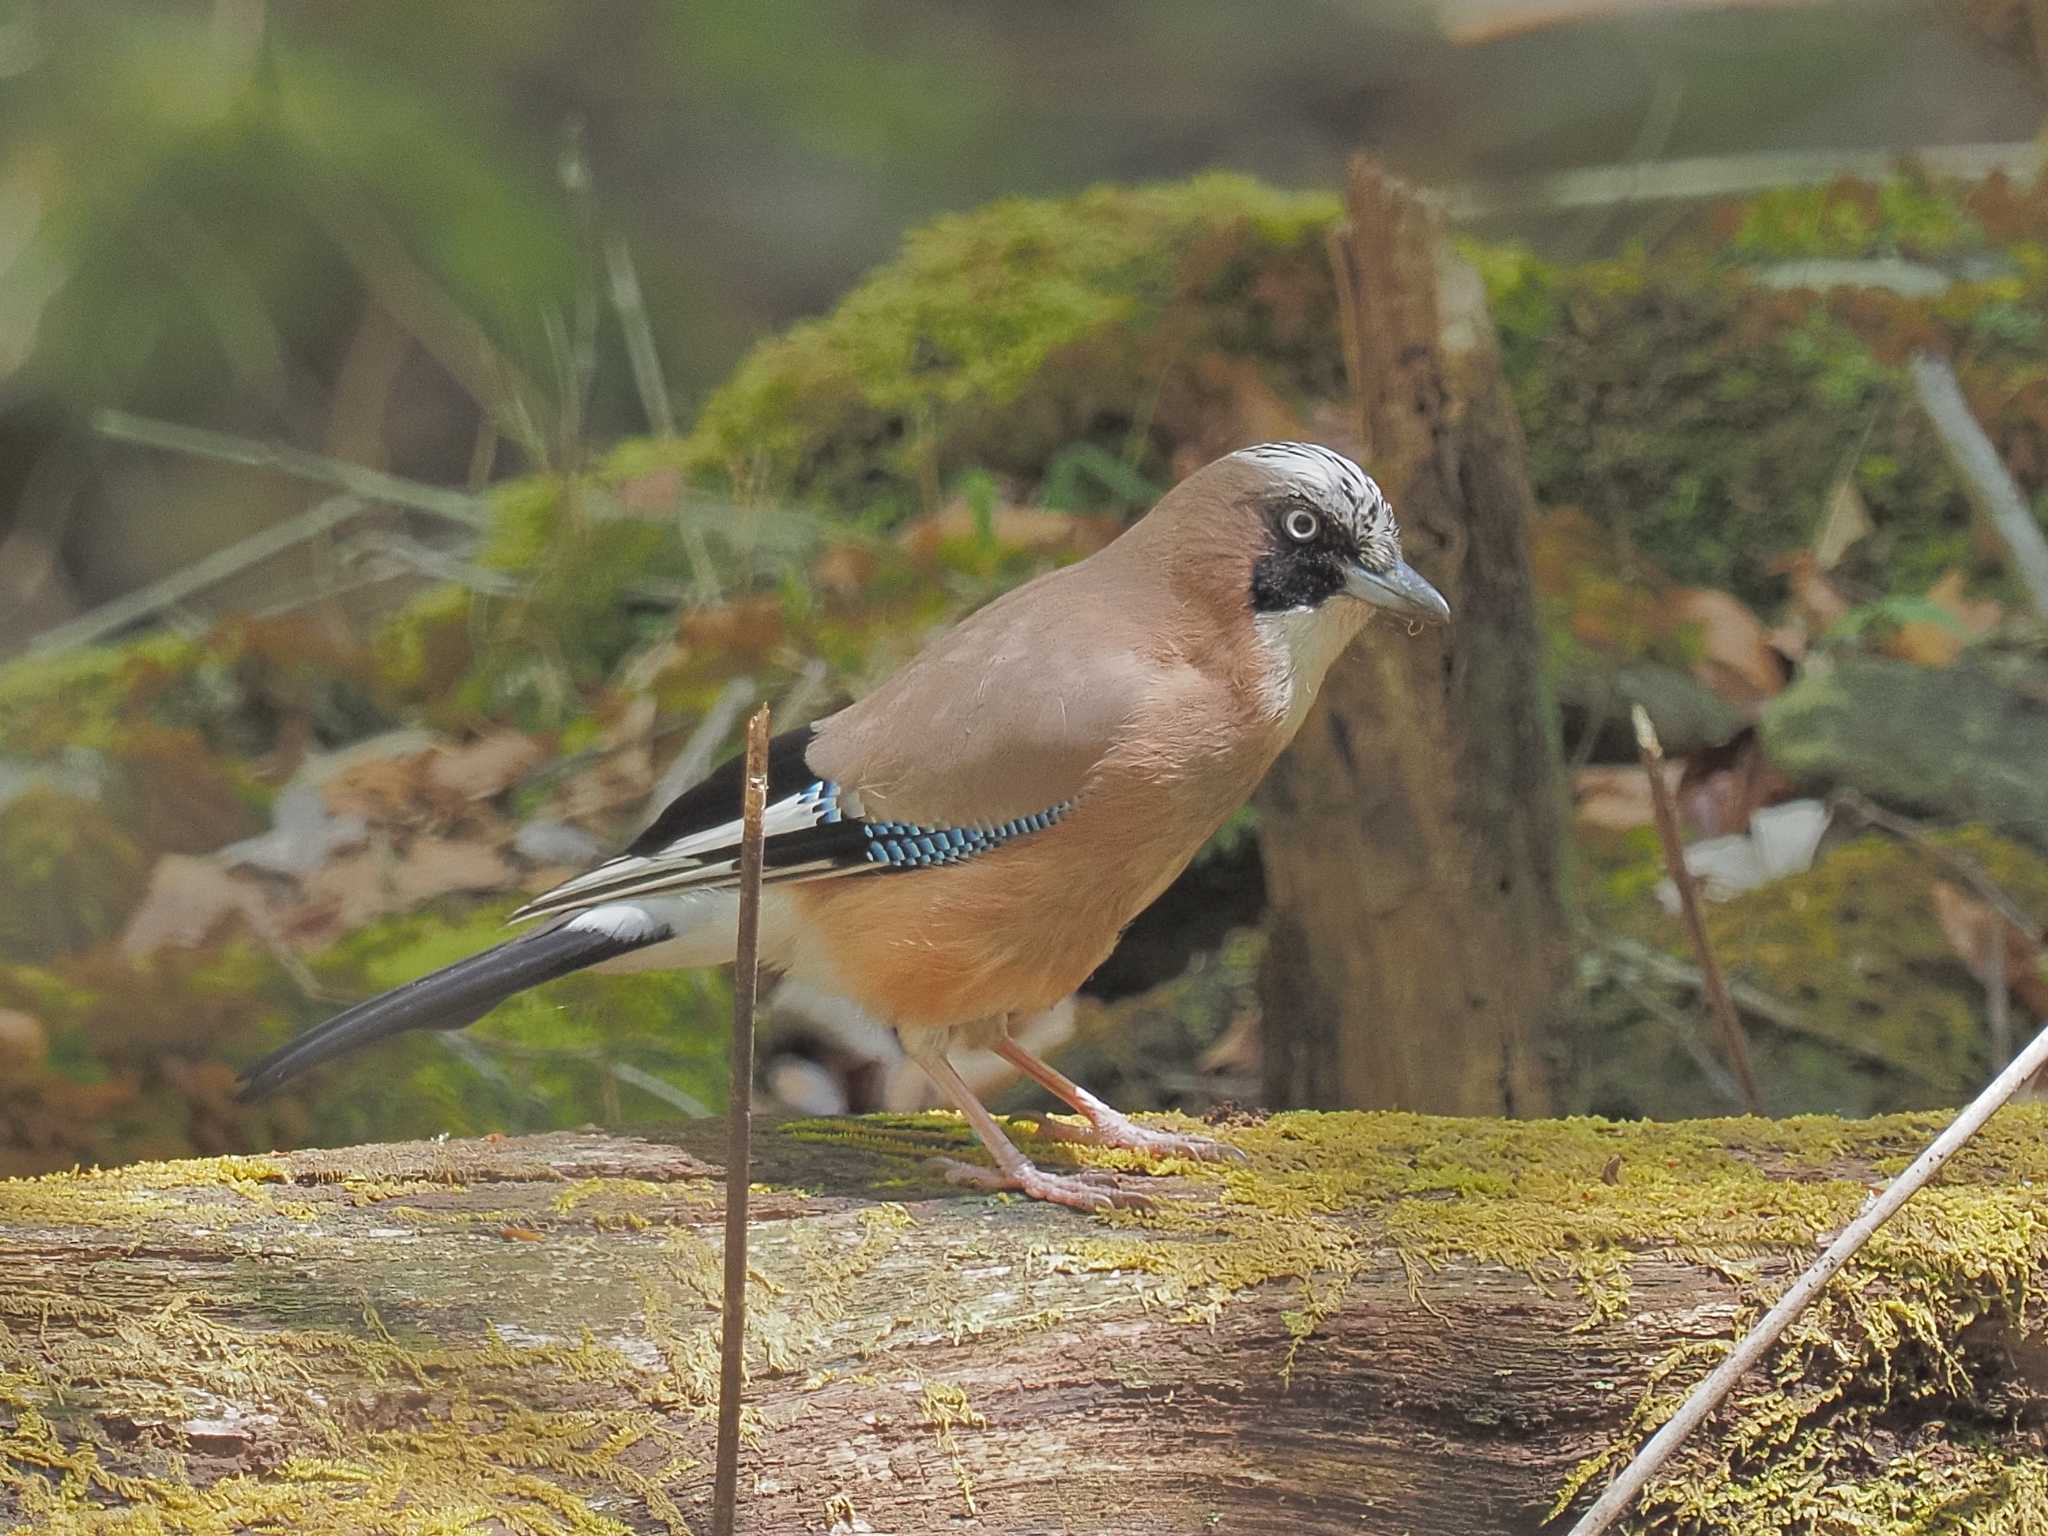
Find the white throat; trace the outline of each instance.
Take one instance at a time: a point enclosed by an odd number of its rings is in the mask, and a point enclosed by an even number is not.
[[[1289,736],[1299,728],[1313,704],[1327,671],[1369,620],[1370,611],[1365,605],[1338,597],[1315,608],[1255,614],[1254,630],[1261,657],[1262,673],[1257,686],[1259,699],[1272,718],[1282,721]]]

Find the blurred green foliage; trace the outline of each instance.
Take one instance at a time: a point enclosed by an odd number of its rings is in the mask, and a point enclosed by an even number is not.
[[[672,1119],[676,1105],[614,1078],[609,1066],[620,1062],[657,1075],[707,1106],[723,1104],[726,1072],[723,1025],[731,1010],[729,983],[722,972],[692,971],[622,976],[578,975],[513,998],[462,1035],[471,1052],[458,1056],[440,1036],[416,1036],[338,1066],[261,1113],[281,1118],[301,1138],[329,1144],[385,1139],[401,1127],[431,1126],[457,1135],[574,1123],[575,1119]],[[337,942],[312,961],[313,974],[337,997],[369,997],[505,940],[503,919],[513,902],[437,906],[377,921]],[[293,1010],[309,1023],[322,1014],[301,1004]]]
[[[1745,204],[1729,246],[1738,254],[1755,259],[1784,259],[1804,257],[1863,258],[1892,255],[1929,259],[1984,245],[1984,230],[1952,193],[1909,172],[1871,187],[1848,182],[1829,187],[1790,187],[1762,192]]]

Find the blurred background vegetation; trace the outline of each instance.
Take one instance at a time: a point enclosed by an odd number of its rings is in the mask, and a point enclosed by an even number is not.
[[[640,1118],[716,1109],[725,983],[712,975],[561,982],[458,1038],[413,1041],[272,1106],[233,1106],[232,1066],[345,1002],[485,943],[517,894],[602,851],[730,746],[746,703],[767,697],[787,726],[863,689],[939,624],[1045,565],[1085,554],[1212,450],[1315,423],[1347,390],[1327,244],[1345,157],[1363,148],[1439,194],[1492,302],[1542,509],[1531,546],[1575,802],[1573,878],[1583,997],[1557,1066],[1567,1106],[1613,1114],[1721,1112],[1732,1102],[1689,980],[1623,706],[1648,700],[1675,756],[1692,836],[1751,839],[1757,813],[1821,805],[1825,846],[1720,888],[1710,927],[1743,988],[1770,1109],[1859,1111],[1953,1101],[2000,1049],[1986,1012],[2041,1013],[2048,807],[2036,789],[2048,680],[2040,622],[1914,399],[1907,359],[1941,354],[2038,519],[2048,490],[2048,191],[2039,184],[2044,55],[2022,2],[1557,7],[1488,0],[1126,4],[566,5],[0,0],[0,1173],[257,1145]],[[1054,1028],[1092,1085],[1134,1107],[1258,1098],[1259,866],[1249,817],[1223,834]],[[908,1102],[887,1042],[822,999],[786,998],[765,1071],[773,1092],[806,1110]],[[1953,761],[1919,770],[1883,736],[1906,700]]]

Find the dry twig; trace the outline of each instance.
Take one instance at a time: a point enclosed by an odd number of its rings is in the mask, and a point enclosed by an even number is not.
[[[236,542],[168,576],[93,609],[79,617],[38,634],[27,644],[28,653],[47,656],[105,640],[134,624],[164,616],[194,596],[270,558],[325,535],[368,509],[368,504],[352,495],[330,497],[308,510]]]
[[[1916,396],[1933,426],[1973,508],[2005,546],[2010,562],[2037,614],[2048,617],[2048,541],[2013,476],[1966,402],[1952,368],[1944,361],[1922,353],[1911,360],[1909,369]]]
[[[1670,790],[1662,774],[1663,752],[1647,712],[1640,704],[1631,707],[1643,767],[1648,778],[1655,815],[1669,871],[1678,892],[1684,920],[1699,963],[1707,997],[1720,1029],[1728,1062],[1749,1113],[1761,1115],[1765,1111],[1749,1060],[1746,1041],[1727,986],[1707,935],[1695,881],[1685,861],[1684,847]]]
[[[719,1406],[713,1505],[714,1536],[732,1536],[737,1494],[737,1463],[744,1364],[745,1300],[754,1020],[758,978],[758,929],[763,860],[763,820],[766,799],[770,712],[765,705],[750,719],[747,730],[746,771],[739,873],[740,882],[729,1100],[729,1137],[726,1170],[725,1250]]]
[[[2048,1029],[2043,1030],[1904,1172],[1851,1221],[1778,1302],[1691,1395],[1571,1529],[1569,1536],[1599,1536],[1627,1509],[1644,1486],[1767,1351],[1858,1249],[1944,1166],[1947,1162],[2015,1092],[2048,1062]]]
[[[391,474],[344,460],[287,445],[163,421],[112,409],[96,412],[92,425],[98,434],[115,440],[211,460],[268,469],[347,492],[364,499],[427,513],[477,530],[488,526],[491,511],[485,498]]]

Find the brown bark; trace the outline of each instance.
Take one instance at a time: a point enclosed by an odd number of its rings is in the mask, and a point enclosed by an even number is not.
[[[1574,1464],[1622,1430],[1655,1364],[1677,1346],[1729,1337],[1743,1262],[1773,1291],[1805,1251],[1762,1206],[1812,1212],[1817,1177],[1857,1177],[1915,1143],[1917,1125],[1815,1125],[1808,1155],[1789,1139],[1719,1147],[1716,1128],[1301,1118],[1241,1133],[1255,1160],[1228,1205],[1204,1179],[1158,1181],[1176,1216],[1141,1230],[949,1190],[862,1139],[913,1151],[958,1131],[851,1122],[824,1143],[763,1134],[754,1207],[749,1417],[759,1430],[742,1455],[741,1532],[1409,1533],[1421,1536],[1532,1533]],[[93,1530],[92,1510],[214,1511],[168,1530],[471,1530],[575,1530],[704,1528],[715,1368],[719,1126],[702,1121],[671,1138],[566,1134],[490,1142],[415,1143],[0,1185],[0,1529]],[[1601,1307],[1540,1253],[1547,1279],[1431,1239],[1427,1257],[1397,1247],[1444,1211],[1464,1221],[1487,1197],[1373,1190],[1257,1214],[1293,1173],[1339,1173],[1364,1156],[1402,1184],[1418,1157],[1455,1182],[1541,1164],[1546,1179],[1529,1212],[1640,1204],[1642,1227]],[[1999,1320],[2006,1285],[1973,1259],[1951,1300],[1918,1293],[1943,1349]],[[1682,1154],[1735,1202],[1708,1243],[1657,1208]],[[1921,1404],[1912,1423],[1854,1422],[1852,1455],[1877,1457],[1960,1410],[1953,1396]],[[1915,1336],[1892,1329],[1882,1370],[1906,1404]],[[2029,1439],[1980,1416],[1977,1444],[2028,1455]],[[1991,1164],[2023,1158],[2042,1125],[2025,1117]],[[1810,1351],[1823,1369],[1849,1369],[1868,1339]],[[1993,1200],[2000,1175],[1977,1166],[1950,1181]],[[2031,1368],[2018,1348],[1990,1352],[2008,1375]],[[1910,1274],[1939,1266],[1898,1236]],[[1708,1467],[1725,1424],[1701,1435]],[[1828,1185],[1852,1211],[1861,1186]]]
[[[1399,1107],[1468,1114],[1539,1114],[1550,1108],[1553,1032],[1568,965],[1560,888],[1563,793],[1525,539],[1532,506],[1522,439],[1476,274],[1449,253],[1435,217],[1410,193],[1361,160],[1351,170],[1347,226],[1335,242],[1367,465],[1393,500],[1410,559],[1445,592],[1454,616],[1448,629],[1409,637],[1390,624],[1374,628],[1331,673],[1322,702],[1262,791],[1261,847],[1270,892],[1272,941],[1262,978],[1269,1101],[1323,1107]]]

